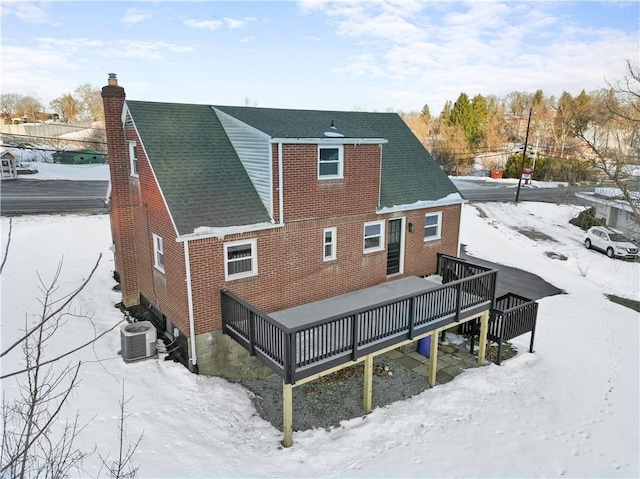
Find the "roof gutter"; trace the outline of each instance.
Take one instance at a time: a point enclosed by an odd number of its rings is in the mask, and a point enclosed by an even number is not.
[[[388,143],[388,140],[383,138],[356,138],[334,137],[320,138],[314,137],[316,138],[272,138],[269,143],[288,144],[334,144],[338,145],[343,144],[384,144]]]

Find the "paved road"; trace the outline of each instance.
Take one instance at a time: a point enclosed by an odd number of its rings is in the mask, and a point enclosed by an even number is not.
[[[547,296],[551,296],[563,293],[562,290],[545,281],[537,275],[518,269],[501,265],[474,257],[467,254],[465,250],[465,245],[461,245],[461,250],[460,257],[471,262],[499,270],[497,278],[496,293],[497,298],[509,292],[517,294],[533,300],[537,300]]]
[[[508,184],[502,185],[498,182],[494,182],[467,180],[452,180],[461,193],[464,198],[469,201],[514,201],[516,193],[517,187],[512,184]],[[568,204],[577,204],[582,205],[585,201],[576,197],[574,192],[593,191],[593,187],[578,186],[549,188],[534,188],[522,185],[520,192],[519,201],[535,201]]]
[[[107,213],[105,201],[109,181],[40,180],[21,178],[9,180],[3,180],[0,186],[0,215],[79,212],[102,213]]]
[[[0,215],[76,212],[106,213],[105,200],[108,185],[108,181],[38,180],[20,177],[13,180],[3,180],[0,184]],[[516,189],[512,184],[501,184],[497,182],[467,180],[458,180],[452,179],[464,198],[470,201],[514,201]],[[557,203],[583,204],[584,200],[575,197],[574,193],[578,191],[592,191],[591,187],[532,188],[523,186],[520,193],[520,201],[537,201]]]

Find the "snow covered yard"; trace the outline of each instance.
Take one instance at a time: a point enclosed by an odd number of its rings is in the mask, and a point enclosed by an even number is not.
[[[139,477],[302,477],[639,477],[638,313],[606,300],[605,292],[638,300],[640,264],[613,260],[582,246],[582,232],[566,221],[577,213],[574,207],[537,203],[464,205],[461,238],[471,255],[531,271],[568,293],[541,299],[534,355],[527,353],[528,335],[513,340],[520,353],[503,364],[468,370],[450,383],[430,389],[417,396],[373,411],[369,416],[345,421],[337,429],[294,432],[294,447],[280,448],[281,433],[257,415],[246,390],[225,380],[193,375],[180,365],[157,358],[127,365],[117,354],[121,346],[117,328],[94,345],[72,356],[71,361],[83,360],[82,381],[63,414],[71,418],[79,409],[81,421],[90,421],[76,444],[88,450],[95,444],[102,455],[117,451],[118,403],[123,382],[128,402],[127,442],[145,434],[133,461],[140,466]],[[113,264],[108,216],[27,216],[15,218],[10,253],[1,279],[2,349],[28,324],[34,324],[39,311],[36,270],[46,281],[52,277],[60,259],[64,257],[60,294],[71,291],[86,277],[100,252],[104,255],[95,277],[74,303],[75,311],[89,314],[94,322],[70,318],[45,353],[50,357],[68,349],[121,321],[121,313],[112,306],[121,298],[111,290]],[[3,374],[24,365],[18,351],[2,359]],[[101,462],[95,453],[76,476],[96,476]],[[14,378],[3,380],[2,387],[9,400],[18,392]],[[533,229],[555,240],[534,240],[522,232]],[[2,250],[7,239],[8,218],[2,218]],[[549,253],[566,256],[565,261],[550,257]]]
[[[24,165],[38,170],[38,173],[28,175],[28,176],[21,175],[20,178],[36,180],[76,180],[80,181],[93,180],[100,180],[109,181],[109,164],[59,164],[43,162],[37,162],[22,162]]]

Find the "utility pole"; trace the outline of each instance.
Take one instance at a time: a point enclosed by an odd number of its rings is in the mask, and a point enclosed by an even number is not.
[[[520,172],[519,177],[518,185],[515,199],[515,203],[518,203],[521,186],[523,172],[526,158],[528,137],[529,135],[530,124],[532,113],[532,107],[530,107],[527,126],[523,155]]]

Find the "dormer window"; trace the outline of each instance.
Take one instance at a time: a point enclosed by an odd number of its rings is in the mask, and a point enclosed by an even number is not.
[[[343,177],[343,145],[336,145],[334,146],[319,146],[318,153],[318,179],[339,179]]]

